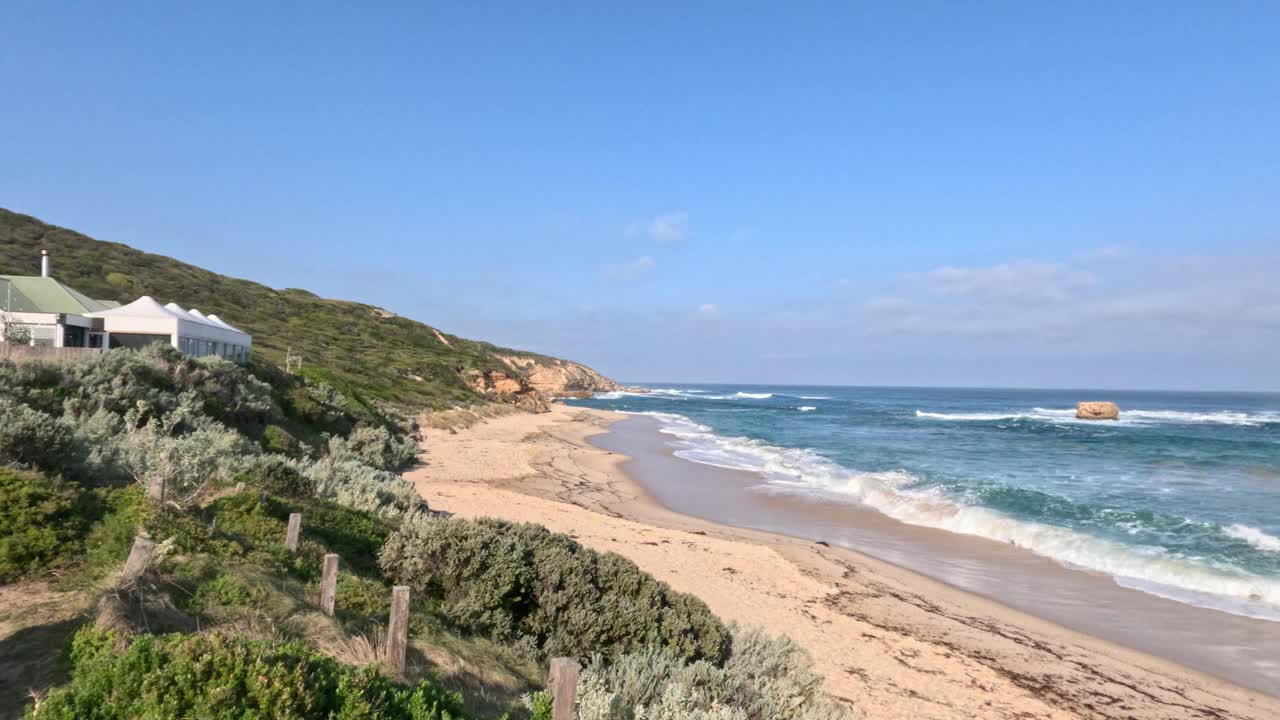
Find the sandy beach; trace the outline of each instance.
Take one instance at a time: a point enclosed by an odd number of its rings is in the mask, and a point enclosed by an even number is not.
[[[429,429],[424,432],[422,465],[407,474],[433,508],[468,517],[490,516],[540,524],[571,535],[590,548],[620,553],[674,588],[700,597],[722,618],[790,635],[810,651],[831,692],[871,718],[1280,718],[1280,700],[1152,656],[1082,634],[863,554],[810,541],[721,525],[668,511],[627,475],[624,455],[596,447],[589,441],[623,416],[557,404],[550,413],[507,415],[458,431]]]

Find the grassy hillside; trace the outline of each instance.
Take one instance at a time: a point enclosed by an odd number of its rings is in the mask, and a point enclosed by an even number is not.
[[[551,360],[545,357],[444,334],[429,326],[365,304],[321,298],[302,289],[277,290],[258,283],[221,275],[163,256],[142,252],[120,243],[104,242],[0,208],[0,274],[36,274],[42,248],[52,253],[54,277],[95,298],[129,302],[143,294],[217,315],[254,336],[254,355],[283,367],[288,347],[303,356],[306,372],[335,386],[405,408],[439,408],[480,401],[483,397],[464,384],[459,373],[468,370],[513,372],[495,353]]]

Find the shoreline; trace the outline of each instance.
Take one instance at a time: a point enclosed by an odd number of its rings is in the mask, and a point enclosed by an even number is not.
[[[587,438],[605,433],[625,415],[557,404],[549,414],[504,416],[461,431],[425,430],[423,465],[406,474],[433,507],[467,517],[489,516],[544,525],[598,550],[618,552],[675,589],[701,597],[722,619],[763,626],[774,634],[786,633],[810,651],[829,691],[872,718],[1263,718],[1280,716],[1280,700],[1168,661],[1079,633],[862,553],[791,537],[719,524],[667,510],[622,468],[632,457],[594,446]]]
[[[1275,650],[1269,656],[1263,648],[1280,648],[1280,623],[1227,613],[1172,600],[1124,586],[1106,573],[1074,569],[1020,547],[980,537],[901,522],[876,511],[836,498],[827,501],[815,496],[755,492],[762,481],[758,473],[697,463],[677,457],[668,435],[659,433],[663,423],[644,415],[630,415],[588,441],[597,446],[633,457],[621,466],[639,485],[658,495],[657,502],[669,510],[716,523],[759,530],[802,540],[825,542],[878,559],[1074,631],[1173,662],[1272,696],[1280,696],[1280,664]]]

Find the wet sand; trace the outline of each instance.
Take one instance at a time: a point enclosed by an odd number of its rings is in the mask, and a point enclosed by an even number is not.
[[[1195,607],[1117,585],[1108,575],[1069,569],[1023,549],[990,540],[906,524],[850,503],[795,495],[766,494],[752,490],[762,484],[757,474],[692,463],[675,457],[656,419],[633,415],[612,425],[609,433],[591,437],[591,444],[631,457],[621,467],[668,509],[708,520],[819,541],[857,550],[1076,630],[1138,649],[1276,696],[1280,696],[1280,623]]]
[[[1169,661],[1069,629],[958,588],[975,573],[962,558],[947,560],[950,585],[855,551],[807,540],[721,524],[751,520],[751,501],[780,502],[779,498],[751,498],[751,493],[706,493],[706,485],[749,482],[746,475],[679,461],[643,424],[618,424],[614,434],[602,434],[623,415],[558,406],[550,414],[505,416],[456,433],[432,429],[424,435],[424,465],[408,474],[433,507],[469,517],[490,516],[537,523],[572,535],[588,547],[621,553],[675,589],[700,596],[720,617],[788,634],[810,651],[829,691],[872,718],[1280,718],[1280,700]],[[719,523],[673,512],[659,502],[670,493],[709,503],[703,510],[723,514]],[[848,517],[823,518],[824,532],[846,525]],[[595,447],[587,439],[609,446],[627,442],[628,455]],[[890,550],[906,557],[918,554],[910,541]],[[654,486],[652,494],[632,479],[627,470]],[[872,536],[873,525],[857,523],[857,532]]]

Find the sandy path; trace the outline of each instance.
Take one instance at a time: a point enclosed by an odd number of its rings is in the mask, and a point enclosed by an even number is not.
[[[831,692],[873,718],[1280,718],[1280,702],[1182,667],[1061,628],[899,568],[853,552],[757,532],[730,528],[672,513],[656,505],[617,466],[626,458],[588,445],[584,438],[604,430],[618,415],[557,405],[551,414],[505,416],[459,432],[429,430],[424,439],[425,465],[408,474],[433,507],[466,517],[491,516],[542,524],[596,549],[620,553],[676,589],[698,595],[723,619],[762,626],[793,637],[810,651]]]

